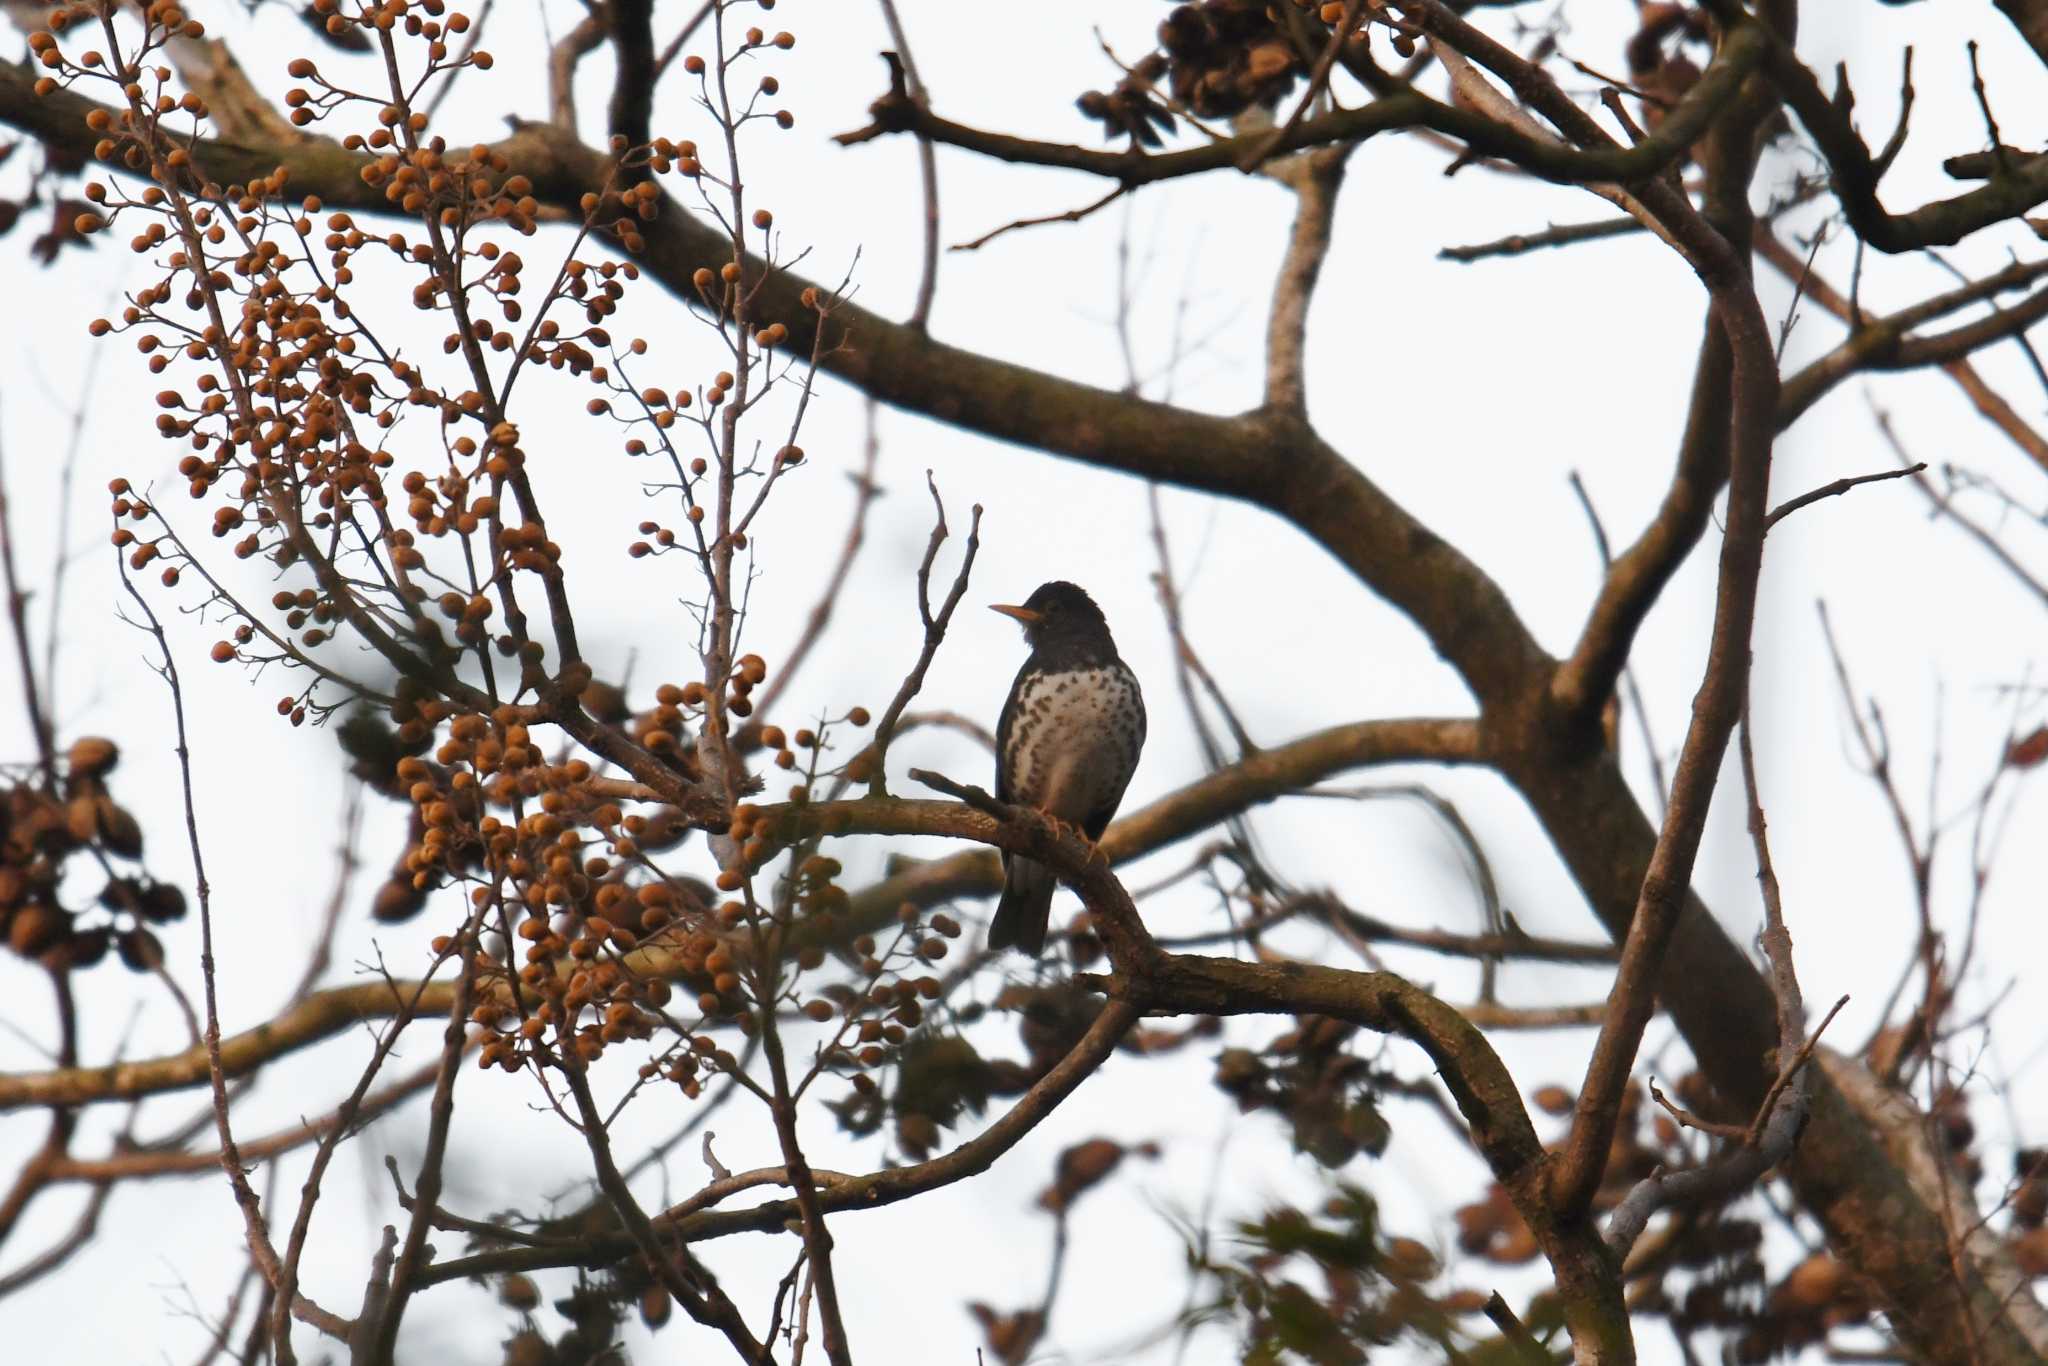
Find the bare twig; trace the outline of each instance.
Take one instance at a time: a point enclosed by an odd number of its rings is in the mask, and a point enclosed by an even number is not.
[[[1054,214],[1017,219],[1002,225],[971,240],[953,245],[951,251],[974,251],[1008,232],[1057,223],[1075,223],[1081,221],[1120,198],[1127,192],[1128,187],[1120,185],[1103,196],[1077,208]]]
[[[1999,539],[1958,509],[1953,498],[1942,494],[1924,474],[1907,472],[1914,486],[1928,501],[1936,514],[1945,517],[1961,529],[1996,561],[2023,587],[2048,605],[2048,582],[2044,582],[2006,548]],[[1873,414],[1880,432],[1902,465],[1913,464],[1914,469],[1925,471],[1924,463],[1911,461],[1886,412],[1873,406]]]
[[[905,324],[919,332],[926,331],[935,294],[939,265],[940,211],[935,147],[929,134],[917,134],[920,180],[923,197],[923,251],[919,284],[913,308]],[[890,66],[892,94],[909,101],[928,114],[931,100],[913,58],[894,0],[878,0],[895,52],[882,54]]]
[[[274,1289],[280,1285],[285,1271],[271,1239],[258,1196],[250,1185],[230,1124],[225,1074],[221,1058],[221,1036],[213,948],[210,884],[206,875],[193,788],[191,758],[178,671],[165,634],[149,604],[128,577],[124,560],[116,556],[123,588],[139,608],[160,653],[159,672],[171,693],[188,846],[193,862],[201,932],[201,964],[206,1024],[204,1042],[217,1133],[220,1141],[220,1164],[242,1213],[246,1240],[253,1260]],[[290,1366],[296,1359],[290,1344],[289,1318],[297,1317],[339,1341],[347,1341],[354,1326],[302,1296],[280,1293],[271,1330],[273,1357],[278,1366]]]
[[[1770,512],[1765,520],[1767,531],[1785,517],[1806,506],[1845,493],[1856,486],[1917,475],[1927,468],[1924,462],[1904,468],[1841,478],[1784,502]]]
[[[855,501],[846,538],[838,558],[799,637],[776,671],[775,680],[755,705],[757,716],[764,718],[775,715],[775,707],[831,621],[852,566],[864,543],[869,510],[882,491],[874,477],[878,462],[879,444],[876,403],[871,399],[865,404],[865,435],[861,473],[851,478],[855,488]],[[744,746],[759,732],[759,726],[751,724],[735,737],[735,743]]]
[[[12,630],[23,697],[45,784],[49,790],[56,791],[57,781],[54,736],[40,700],[31,635],[27,617],[27,594],[21,585],[17,568],[11,514],[3,466],[0,466],[0,565],[4,565],[8,615]]]
[[[919,610],[925,632],[919,657],[879,721],[867,756],[873,767],[868,779],[871,796],[887,795],[885,765],[889,743],[906,706],[916,696],[967,585],[979,546],[978,533],[982,507],[974,504],[964,555],[950,590],[935,614],[931,606],[930,576],[938,551],[949,535],[942,499],[928,470],[927,479],[937,517],[917,574]]]
[[[1634,716],[1648,766],[1658,811],[1661,816],[1668,806],[1668,781],[1662,752],[1656,740],[1647,708],[1632,666],[1625,660],[1620,671],[1620,683],[1629,710]],[[1578,472],[1574,469],[1567,478],[1588,520],[1604,571],[1611,571],[1613,563],[1611,546],[1604,525]]]
[[[1513,234],[1484,243],[1443,247],[1438,252],[1438,259],[1469,263],[1488,258],[1514,256],[1536,251],[1642,232],[1645,226],[1635,217],[1624,216],[1581,223],[1554,224],[1540,231]]]
[[[832,1366],[851,1366],[851,1355],[843,1319],[832,1256],[834,1242],[819,1203],[817,1185],[797,1134],[797,1106],[771,1002],[760,1010],[761,1034],[770,1070],[773,1097],[770,1109],[790,1184],[793,1188],[800,1214],[810,1282],[820,1316],[823,1345]]]

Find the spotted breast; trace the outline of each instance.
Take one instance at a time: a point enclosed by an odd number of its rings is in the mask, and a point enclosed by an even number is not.
[[[1008,726],[1005,777],[1011,801],[1031,806],[1084,828],[1102,811],[1114,811],[1137,766],[1146,731],[1146,717],[1139,685],[1131,672],[1119,662],[1108,666],[1028,674],[1020,680]],[[1088,830],[1091,838],[1100,837],[1100,829]]]
[[[1086,593],[1068,582],[1043,584],[1022,606],[996,608],[1021,622],[1032,648],[1005,701],[997,731],[997,796],[1003,801],[1033,807],[1080,829],[1090,840],[1099,839],[1113,817],[1137,767],[1146,733],[1146,714],[1138,681],[1119,656],[1103,615]],[[1049,868],[1023,856],[1005,855],[1005,888],[987,936],[990,948],[1014,946],[1035,954],[1042,951],[1056,879]]]

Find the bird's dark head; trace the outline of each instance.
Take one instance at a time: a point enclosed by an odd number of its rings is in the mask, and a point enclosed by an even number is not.
[[[1084,590],[1069,582],[1053,581],[1040,586],[1021,605],[993,604],[992,610],[1011,617],[1022,625],[1026,638],[1034,647],[1046,641],[1108,634],[1106,620],[1100,609]]]

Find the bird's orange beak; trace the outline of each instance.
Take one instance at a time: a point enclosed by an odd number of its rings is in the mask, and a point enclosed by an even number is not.
[[[1000,604],[993,604],[989,609],[1007,616],[1027,625],[1033,625],[1042,620],[1042,613],[1021,606]]]

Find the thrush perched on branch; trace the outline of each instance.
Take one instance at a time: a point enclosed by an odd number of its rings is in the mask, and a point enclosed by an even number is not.
[[[1012,685],[998,722],[996,795],[1002,802],[1031,807],[1081,830],[1091,842],[1099,839],[1115,813],[1136,767],[1146,732],[1146,715],[1138,681],[1119,656],[1102,612],[1083,590],[1068,582],[1042,584],[1021,606],[999,605],[992,608],[1021,622],[1032,651]],[[1034,955],[1043,951],[1056,877],[1044,863],[1005,853],[1005,887],[988,932],[988,948],[1016,947]]]

